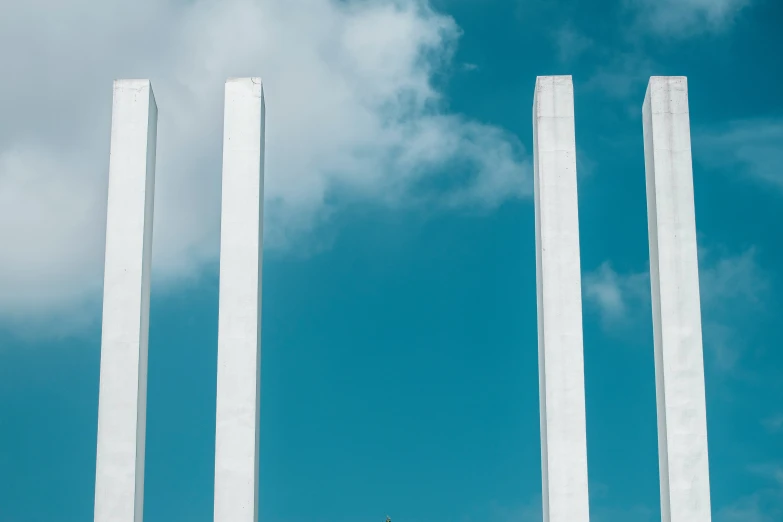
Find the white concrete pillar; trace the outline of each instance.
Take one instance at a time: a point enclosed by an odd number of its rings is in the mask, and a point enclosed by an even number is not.
[[[144,468],[146,420],[147,358],[156,147],[157,107],[149,80],[116,80],[114,84],[110,151],[100,378],[94,522],[141,522],[143,514]]]
[[[545,522],[587,522],[589,518],[584,381],[580,259],[573,93],[571,76],[546,76],[537,78],[534,98],[533,117],[537,292],[541,441],[543,492],[543,516]]]
[[[663,522],[709,522],[711,517],[704,374],[696,233],[687,86],[686,77],[651,77],[643,106],[643,121],[647,195],[657,400],[661,509]]]
[[[225,90],[219,305],[214,522],[256,522],[258,515],[258,450],[260,387],[262,267],[264,135],[264,118],[265,114],[263,88],[260,78],[237,78],[226,81]]]

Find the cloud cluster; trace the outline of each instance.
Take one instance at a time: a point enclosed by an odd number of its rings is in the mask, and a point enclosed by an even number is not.
[[[159,107],[158,156],[153,276],[170,282],[199,273],[204,265],[215,261],[218,250],[223,82],[230,76],[262,76],[267,100],[266,238],[269,249],[306,248],[340,201],[359,199],[386,205],[421,203],[449,207],[492,207],[509,198],[524,197],[530,192],[530,166],[520,141],[502,129],[447,112],[433,78],[449,70],[460,31],[453,19],[433,10],[425,0],[200,0],[76,1],[32,0],[9,5],[0,19],[0,56],[6,80],[0,84],[0,291],[0,322],[78,314],[86,303],[99,298],[102,272],[112,79],[117,78],[151,78]]]
[[[708,167],[721,170],[729,169],[743,173],[750,179],[783,191],[783,119],[738,120],[723,126],[709,129],[700,129],[695,135],[694,140],[696,145],[695,149],[704,151],[696,156],[696,160]]]
[[[750,4],[752,0],[630,0],[639,10],[639,26],[657,35],[671,37],[685,37],[706,32],[715,32],[723,29],[734,21],[739,12]]]
[[[614,33],[610,39],[593,24],[579,24],[569,20],[551,33],[553,44],[561,63],[573,63],[578,59],[581,66],[590,66],[591,72],[583,87],[622,100],[643,96],[645,84],[651,75],[661,74],[667,67],[656,58],[661,42],[686,40],[709,34],[729,34],[735,20],[741,11],[752,4],[752,0],[620,0],[622,8],[613,13],[610,9],[605,16],[612,17],[621,39],[619,45]],[[632,105],[626,108],[638,118],[640,101],[635,99]]]

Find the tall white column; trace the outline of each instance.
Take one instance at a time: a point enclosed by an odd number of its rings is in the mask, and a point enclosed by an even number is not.
[[[663,522],[707,522],[711,520],[704,374],[696,234],[687,83],[686,77],[651,77],[643,106],[643,119],[647,196],[657,401],[661,508]]]
[[[149,80],[116,80],[114,84],[110,151],[100,378],[94,522],[141,522],[143,514],[144,471],[146,420],[147,360],[156,145],[157,107]]]
[[[533,117],[537,293],[541,440],[543,493],[543,516],[545,522],[587,522],[589,518],[583,355],[581,284],[573,94],[571,76],[546,76],[537,78],[534,98]]]
[[[214,522],[256,522],[258,517],[258,450],[260,387],[263,207],[264,129],[265,114],[263,88],[260,78],[236,78],[227,80],[225,87],[219,306]]]

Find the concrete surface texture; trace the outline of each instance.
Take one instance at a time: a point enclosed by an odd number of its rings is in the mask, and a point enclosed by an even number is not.
[[[706,522],[711,521],[704,374],[699,287],[687,82],[685,77],[651,77],[643,106],[643,123],[648,215],[648,221],[658,423],[659,463],[662,522]]]
[[[225,91],[219,299],[214,518],[214,522],[256,522],[258,515],[258,446],[260,387],[262,268],[264,134],[264,100],[262,82],[257,78],[237,78],[226,81]]]
[[[571,76],[546,76],[537,78],[533,106],[535,226],[536,230],[536,251],[541,441],[542,452],[543,512],[545,522],[584,522],[589,520],[583,354],[582,312],[573,89]]]
[[[110,153],[100,373],[94,522],[141,522],[143,513],[148,334],[156,146],[157,108],[150,82],[146,80],[119,80],[114,83]]]

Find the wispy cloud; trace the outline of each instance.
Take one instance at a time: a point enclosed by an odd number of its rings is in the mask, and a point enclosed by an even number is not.
[[[706,167],[726,171],[737,172],[749,179],[757,181],[764,185],[783,191],[783,118],[767,119],[738,121],[712,129],[698,129],[694,134],[695,150],[695,159]]]
[[[738,301],[756,306],[760,305],[769,285],[767,277],[757,262],[757,253],[755,248],[750,248],[738,255],[723,255],[713,250],[702,248],[699,252],[702,268],[700,274],[700,292],[704,303],[709,313],[730,311],[734,313]]]
[[[658,36],[682,38],[702,34],[708,32],[716,32],[724,30],[730,26],[742,10],[751,4],[751,0],[628,0],[629,5],[637,11],[637,24],[633,27],[637,30],[647,30]]]
[[[481,519],[487,520],[492,520],[496,522],[536,522],[542,519],[542,506],[540,497],[537,497],[524,504],[518,505],[512,507],[506,506],[496,503],[492,503],[489,507],[488,514],[481,514]]]
[[[637,505],[628,507],[619,506],[611,507],[597,507],[591,510],[593,512],[591,518],[594,522],[652,522],[654,513],[652,509],[642,505]]]
[[[223,82],[229,76],[260,75],[265,83],[267,114],[265,241],[268,249],[312,248],[313,231],[321,227],[335,210],[335,202],[351,198],[392,206],[422,202],[435,207],[493,207],[510,198],[525,197],[531,189],[529,160],[518,139],[504,130],[446,111],[433,78],[441,69],[453,67],[452,57],[461,31],[453,19],[432,9],[427,0],[269,0],[262,2],[242,0],[60,2],[45,0],[7,4],[0,19],[0,57],[6,79],[0,88],[0,322],[22,322],[41,317],[83,315],[83,306],[100,297],[104,237],[111,83],[117,77],[151,78],[160,110],[153,273],[158,280],[171,282],[195,275],[216,259],[218,250]],[[446,176],[438,195],[423,192],[432,176]]]
[[[571,24],[566,24],[556,31],[553,35],[559,58],[561,62],[570,62],[580,56],[594,45],[593,40],[579,31]]]
[[[629,273],[619,273],[615,271],[610,262],[606,261],[593,271],[586,273],[583,282],[585,299],[597,307],[605,329],[609,330],[637,322],[640,317],[650,315],[645,312],[649,309],[650,293],[649,272]]]
[[[702,305],[703,331],[705,345],[713,356],[713,360],[719,369],[729,371],[736,369],[744,353],[750,348],[742,327],[746,322],[758,313],[763,311],[765,300],[769,295],[770,285],[769,274],[758,264],[756,250],[751,248],[739,255],[723,256],[705,249],[699,252],[704,267],[700,273],[700,289]]]
[[[591,501],[591,519],[595,522],[652,522],[654,511],[645,506],[641,505],[634,505],[630,506],[612,502],[607,494],[608,489],[604,484],[590,484]],[[542,518],[542,505],[540,495],[526,503],[512,507],[501,505],[497,503],[491,504],[487,512],[478,514],[469,520],[483,521],[488,520],[495,522],[540,522]],[[596,496],[601,498],[598,502],[594,502]]]
[[[777,413],[766,418],[762,420],[762,424],[766,430],[770,433],[783,433],[783,413]]]
[[[781,488],[783,488],[783,465],[776,463],[766,463],[762,464],[753,465],[748,469],[753,473],[771,481]]]
[[[748,471],[766,481],[766,485],[751,494],[742,496],[717,510],[716,522],[778,522],[783,519],[783,466],[777,463],[767,463],[765,464],[751,466]]]
[[[622,501],[622,495],[617,495],[607,484],[595,481],[591,481],[589,486],[590,494],[590,519],[594,522],[651,522],[653,519],[654,511],[647,506],[640,504],[628,505]]]
[[[712,33],[728,32],[740,12],[754,0],[624,0],[615,21],[622,39],[620,44],[615,40],[609,42],[597,35],[595,39],[587,37],[578,25],[567,24],[553,33],[560,61],[567,61],[588,52],[594,65],[584,87],[624,101],[633,98],[633,107],[626,107],[629,113],[638,116],[645,85],[650,76],[662,73],[662,65],[655,57],[659,55],[654,48],[663,40],[677,40]]]
[[[657,69],[657,64],[642,52],[638,50],[623,52],[616,52],[607,50],[603,53],[605,57],[600,65],[596,66],[592,74],[585,83],[585,88],[603,93],[610,97],[620,99],[627,99],[633,96],[643,99],[644,91],[644,86]],[[641,101],[634,99],[634,110],[641,116]]]
[[[733,370],[742,356],[744,341],[738,329],[738,321],[742,320],[742,309],[747,313],[758,310],[762,307],[770,286],[768,276],[758,263],[755,249],[751,248],[740,254],[730,255],[718,255],[708,250],[700,250],[700,295],[701,299],[704,343],[717,367],[725,371]],[[619,333],[646,323],[651,325],[649,271],[620,273],[616,272],[610,263],[606,262],[584,276],[584,295],[587,302],[599,313],[605,331]]]

